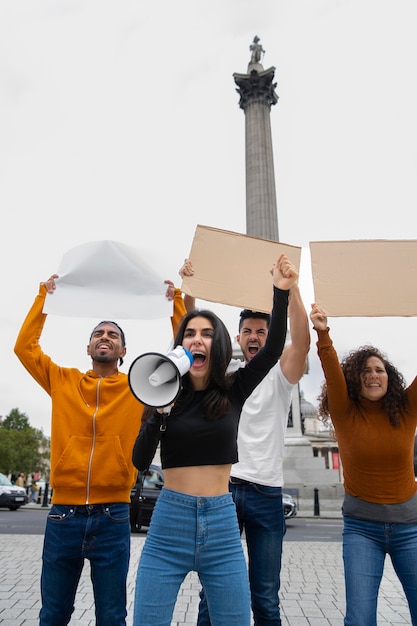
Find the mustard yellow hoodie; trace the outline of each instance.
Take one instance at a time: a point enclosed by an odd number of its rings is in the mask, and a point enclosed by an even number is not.
[[[75,368],[58,367],[41,349],[39,341],[46,318],[42,311],[46,295],[45,286],[41,284],[39,292],[22,326],[15,345],[15,353],[26,369],[51,397],[52,403],[51,434],[51,459],[50,484],[53,489],[53,504],[81,505],[130,501],[130,491],[135,482],[137,471],[131,462],[132,451],[140,426],[143,406],[133,395],[129,388],[127,374],[119,372],[107,377],[100,377],[92,369],[84,373]],[[181,292],[177,288],[174,300],[174,314],[171,319],[174,330],[186,312]]]

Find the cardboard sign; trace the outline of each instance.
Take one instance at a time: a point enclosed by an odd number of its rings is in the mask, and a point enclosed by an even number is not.
[[[270,271],[281,253],[285,253],[299,272],[301,248],[224,230],[197,225],[189,257],[195,271],[194,276],[184,278],[181,288],[188,295],[208,301],[269,313],[272,307],[273,282]]]
[[[417,316],[417,240],[354,240],[352,241],[336,241],[310,242],[311,263],[315,297],[315,302],[321,306],[329,317],[348,317],[353,316],[372,317],[395,316]]]

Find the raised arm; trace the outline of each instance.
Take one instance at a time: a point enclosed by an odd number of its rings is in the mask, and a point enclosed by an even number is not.
[[[287,332],[287,323],[289,291],[298,280],[298,271],[283,253],[278,259],[271,270],[273,281],[273,304],[268,332],[264,346],[247,362],[245,366],[238,369],[235,374],[235,380],[241,392],[242,397],[246,399],[277,362],[281,355],[284,348]]]
[[[289,305],[288,310],[291,341],[284,349],[280,361],[282,371],[287,380],[292,384],[296,384],[301,378],[305,371],[308,353],[310,346],[310,337],[308,316],[301,297],[298,285],[294,284],[290,290]]]
[[[173,331],[173,335],[175,336],[183,316],[188,312],[194,310],[195,306],[195,299],[185,293],[183,297],[181,290],[175,287],[174,282],[168,279],[164,281],[167,286],[166,295],[167,298],[174,301],[174,312],[171,320]],[[181,277],[190,276],[194,273],[190,260],[186,259],[183,266],[180,268],[179,273]]]
[[[194,276],[194,270],[190,259],[185,259],[183,266],[179,269],[179,274],[182,279],[187,276]],[[195,298],[188,294],[184,293],[184,303],[188,313],[195,309]]]
[[[52,367],[57,367],[48,356],[44,354],[39,343],[41,335],[47,315],[43,313],[43,308],[47,293],[53,293],[55,289],[55,280],[59,275],[53,274],[48,280],[40,283],[39,288],[39,292],[22,325],[15,343],[14,352],[23,365],[36,381],[44,388],[47,393],[50,393],[50,379],[49,375]]]
[[[327,320],[327,316],[324,310],[317,304],[313,302],[310,314],[310,319],[313,324],[314,329],[318,331],[321,330],[327,330],[328,326]]]
[[[42,283],[45,287],[47,292],[48,293],[52,294],[55,290],[56,288],[55,279],[59,277],[58,274],[53,274],[48,280]]]
[[[265,345],[263,349],[245,366],[247,367],[255,362],[260,352],[265,352],[272,356],[276,362],[281,355],[284,348],[287,331],[287,319],[289,290],[295,285],[298,279],[298,273],[295,267],[284,254],[281,254],[271,271],[273,278],[274,291],[273,300],[273,307],[271,316],[271,320]],[[270,367],[274,364],[273,362]]]
[[[296,283],[298,279],[298,272],[295,266],[291,263],[286,255],[282,253],[272,268],[271,273],[272,273],[274,286],[282,290],[290,290]]]
[[[324,310],[315,303],[311,306],[310,319],[317,334],[318,340],[316,345],[326,382],[328,410],[332,417],[332,420],[335,425],[339,417],[346,415],[346,412],[352,401],[349,398],[346,380],[340,364],[339,359],[329,334],[328,319]]]

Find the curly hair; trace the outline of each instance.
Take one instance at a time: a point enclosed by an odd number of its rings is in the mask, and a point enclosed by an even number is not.
[[[384,355],[375,347],[368,345],[352,351],[341,361],[341,367],[346,381],[348,397],[355,403],[359,403],[361,395],[361,375],[365,368],[367,361],[370,357],[376,357],[383,363],[388,376],[388,385],[387,392],[382,399],[382,404],[383,408],[387,414],[390,422],[393,427],[398,427],[400,423],[403,412],[407,410],[406,384],[403,376]],[[320,394],[317,399],[319,401],[318,412],[319,417],[328,425],[331,421],[331,417],[328,406],[327,385],[323,383]]]
[[[202,317],[211,322],[214,332],[211,346],[210,359],[210,381],[202,405],[202,410],[208,419],[215,420],[224,416],[230,408],[230,399],[228,393],[231,381],[231,376],[225,373],[232,357],[232,347],[230,335],[225,325],[219,317],[211,311],[195,309],[187,314],[182,320],[174,342],[175,347],[182,345],[185,331],[189,321],[197,317]],[[172,415],[180,411],[191,402],[194,395],[194,389],[188,373],[183,376],[182,381],[183,388],[173,407]]]

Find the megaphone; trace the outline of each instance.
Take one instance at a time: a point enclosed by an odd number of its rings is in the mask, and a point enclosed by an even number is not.
[[[173,403],[178,395],[181,388],[181,378],[191,367],[194,359],[191,353],[182,346],[178,346],[166,355],[160,353],[150,352],[141,355],[134,360],[129,369],[128,380],[131,391],[138,400],[144,404],[157,408],[163,408]]]

